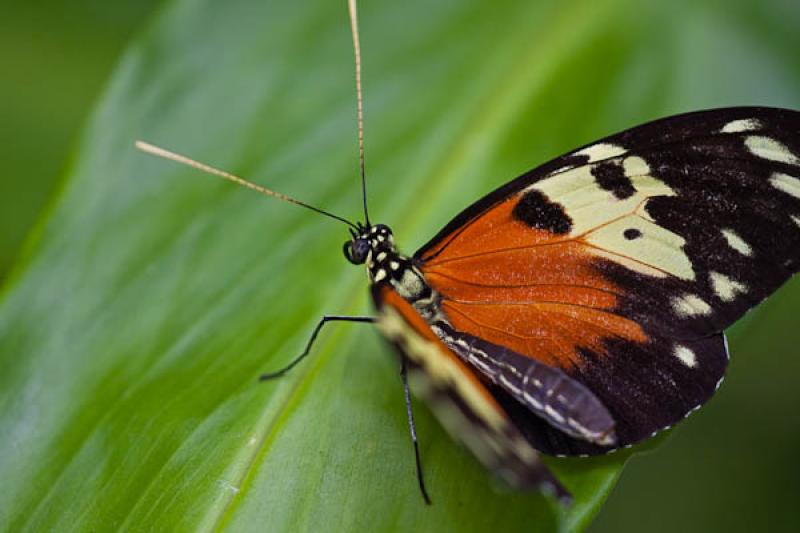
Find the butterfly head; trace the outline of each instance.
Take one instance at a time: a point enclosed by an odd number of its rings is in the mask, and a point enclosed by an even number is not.
[[[346,259],[353,264],[362,264],[366,262],[370,254],[375,255],[382,250],[393,251],[394,247],[392,230],[384,224],[379,224],[368,226],[359,225],[358,231],[351,229],[351,234],[352,238],[344,243],[343,250]]]

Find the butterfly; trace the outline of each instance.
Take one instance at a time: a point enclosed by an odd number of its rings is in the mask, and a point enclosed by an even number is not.
[[[721,384],[729,358],[724,330],[800,270],[800,111],[761,107],[740,107],[694,112],[661,119],[613,135],[552,160],[520,176],[468,206],[412,256],[401,253],[387,224],[371,224],[366,201],[360,59],[355,2],[349,2],[356,57],[356,78],[364,222],[357,223],[169,151],[139,141],[140,149],[189,165],[318,212],[348,225],[351,235],[342,248],[348,262],[366,267],[376,314],[369,316],[325,316],[314,330],[303,352],[282,370],[261,376],[266,380],[285,374],[308,354],[323,325],[334,321],[373,323],[399,355],[420,487],[426,501],[430,501],[424,484],[408,385],[431,409],[443,426],[487,467],[515,488],[538,488],[568,502],[569,492],[541,461],[540,453],[561,456],[593,456],[634,445],[683,420],[711,397]]]

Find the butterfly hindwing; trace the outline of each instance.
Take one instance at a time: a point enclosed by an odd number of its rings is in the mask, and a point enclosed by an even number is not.
[[[456,331],[445,323],[432,326],[436,334],[463,360],[479,370],[494,385],[493,390],[502,390],[516,402],[537,415],[559,431],[578,439],[607,446],[615,443],[614,420],[604,405],[588,388],[568,376],[559,369],[513,352],[505,347],[492,344],[473,336]]]
[[[457,330],[560,369],[589,388],[609,410],[616,421],[619,445],[634,443],[683,418],[712,395],[724,373],[728,358],[722,331],[777,288],[800,268],[800,112],[765,108],[733,108],[687,114],[656,121],[610,137],[547,163],[493,192],[460,214],[414,256],[430,285],[442,295],[442,309]],[[541,448],[554,453],[594,453],[602,450],[564,440]],[[524,416],[511,412],[518,426]],[[505,406],[502,390],[497,395]]]
[[[464,443],[481,462],[511,485],[518,488],[539,488],[555,493],[561,500],[569,500],[569,494],[544,465],[536,451],[514,426],[506,413],[471,368],[462,362],[433,332],[430,327],[411,305],[387,285],[375,285],[372,291],[378,313],[377,327],[407,361],[409,378],[413,391],[423,398],[442,424],[455,438]]]

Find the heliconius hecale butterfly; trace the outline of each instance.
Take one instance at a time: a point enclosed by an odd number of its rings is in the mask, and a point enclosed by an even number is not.
[[[377,314],[373,317],[325,316],[314,331],[305,351],[286,368],[262,378],[280,376],[306,355],[323,324],[338,320],[373,322],[400,354],[411,431],[417,451],[407,379],[444,425],[488,467],[514,487],[543,487],[568,500],[569,494],[541,462],[537,451],[558,455],[596,455],[639,442],[682,420],[715,394],[729,359],[723,330],[784,283],[800,268],[800,112],[782,109],[741,107],[696,112],[662,119],[611,136],[549,162],[507,183],[461,212],[412,257],[399,253],[388,226],[369,223],[364,192],[365,223],[358,224],[142,142],[140,148],[192,165],[315,210],[352,226],[343,250],[349,262],[366,265]],[[356,61],[362,192],[364,180],[360,62],[354,0],[350,2]],[[428,498],[418,469],[423,495]]]

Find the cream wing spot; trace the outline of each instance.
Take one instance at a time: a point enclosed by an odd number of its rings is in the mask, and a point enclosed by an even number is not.
[[[696,354],[690,349],[686,347],[681,345],[677,345],[674,350],[674,354],[686,367],[693,368],[697,366],[697,361]]]
[[[770,178],[770,184],[777,189],[796,198],[800,199],[800,179],[786,174],[775,172]]]
[[[759,120],[750,118],[752,119],[740,119],[732,121],[726,124],[721,130],[722,133],[738,133],[758,130],[762,128],[762,124]]]
[[[527,188],[526,190],[536,190],[543,194],[551,201],[561,205],[572,221],[570,234],[574,236],[582,235],[610,221],[634,212],[651,196],[675,196],[675,191],[663,182],[649,175],[636,175],[638,164],[634,161],[628,165],[633,176],[629,178],[636,193],[622,200],[598,185],[589,165],[574,169],[541,181]],[[642,158],[627,158],[637,160]]]
[[[591,253],[601,258],[608,259],[634,271],[653,277],[663,278],[671,275],[686,280],[695,280],[695,274],[691,262],[683,249],[686,241],[680,236],[656,224],[646,210],[649,198],[657,196],[675,196],[676,192],[664,182],[652,176],[649,164],[642,157],[630,156],[624,159],[621,164],[625,177],[629,179],[633,194],[624,198],[616,197],[612,192],[601,187],[592,172],[593,165],[585,165],[541,181],[525,189],[537,191],[552,201],[558,203],[570,217],[572,223],[569,234],[574,237],[583,237],[591,247]],[[643,234],[646,238],[626,238],[624,232],[631,228]]]
[[[620,146],[606,143],[597,143],[574,153],[574,155],[581,155],[588,156],[590,163],[619,156],[626,153],[626,149]]]
[[[800,227],[800,217],[792,215],[791,218],[794,223],[799,227]]]
[[[585,241],[598,249],[595,253],[607,252],[605,256],[635,271],[656,277],[664,277],[669,274],[685,280],[693,280],[695,276],[691,261],[683,251],[685,240],[680,236],[652,222],[635,215],[629,215],[588,234]]]
[[[673,308],[680,318],[685,318],[697,316],[704,316],[710,314],[712,310],[711,306],[697,295],[691,294],[686,294],[682,296],[674,298],[672,302]]]
[[[749,244],[745,241],[734,231],[730,229],[724,229],[720,231],[730,247],[745,256],[749,257],[753,255],[753,251]]]
[[[747,293],[747,286],[725,275],[718,272],[711,272],[709,276],[712,287],[715,293],[722,301],[727,302],[733,301],[738,294]]]
[[[752,154],[758,157],[769,160],[796,165],[800,165],[800,159],[794,154],[784,145],[776,140],[765,136],[748,136],[745,141],[745,145]]]
[[[637,156],[631,156],[624,159],[623,164],[623,169],[626,176],[630,178],[641,176],[646,176],[650,174],[650,168],[646,161],[642,158]]]

